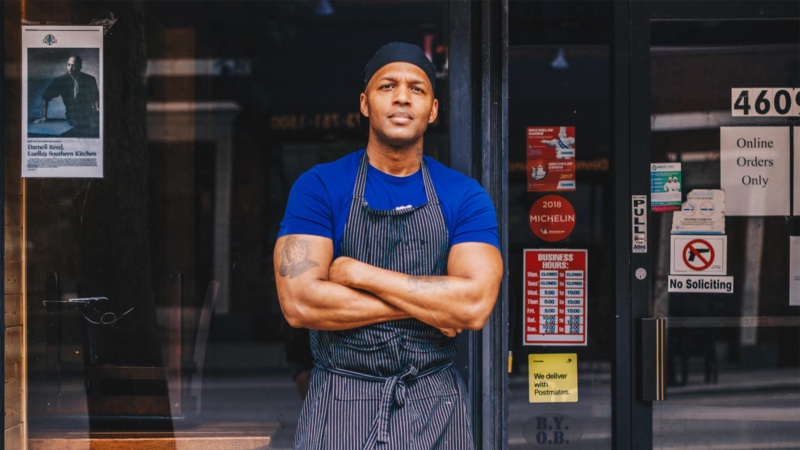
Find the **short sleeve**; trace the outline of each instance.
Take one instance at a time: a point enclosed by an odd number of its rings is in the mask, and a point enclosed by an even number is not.
[[[59,78],[52,80],[45,90],[42,95],[42,99],[43,99],[49,102],[54,98],[60,95],[58,91]]]
[[[299,177],[292,187],[278,237],[293,234],[303,234],[314,235],[334,239],[333,208],[328,194],[324,184],[316,171],[312,169]]]
[[[454,229],[452,245],[468,242],[477,242],[489,244],[499,248],[498,226],[495,209],[490,197],[482,187],[472,179],[469,188],[461,201]]]

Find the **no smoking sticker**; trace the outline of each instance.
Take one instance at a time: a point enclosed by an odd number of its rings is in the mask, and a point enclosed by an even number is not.
[[[691,235],[671,235],[671,274],[704,275],[727,275],[727,235],[714,236],[710,235],[705,236]]]

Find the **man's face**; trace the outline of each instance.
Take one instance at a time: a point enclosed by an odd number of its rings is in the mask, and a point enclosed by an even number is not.
[[[377,71],[368,84],[360,99],[361,111],[370,121],[370,139],[376,138],[383,143],[395,147],[412,144],[421,138],[428,125],[436,120],[438,112],[438,101],[434,99],[432,86],[424,71],[415,65],[402,62],[394,62],[386,65]]]
[[[73,74],[78,73],[81,69],[81,63],[77,61],[75,57],[70,57],[67,62],[67,67],[68,73]]]

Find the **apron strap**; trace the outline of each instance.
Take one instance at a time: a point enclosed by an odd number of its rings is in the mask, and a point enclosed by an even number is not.
[[[439,205],[439,200],[435,190],[433,184],[424,156],[421,160],[421,164],[422,172],[424,183],[425,191],[429,202],[435,205]]]
[[[359,199],[359,205],[363,202],[366,182],[367,176],[367,172],[369,164],[368,161],[367,151],[365,150],[360,161],[353,193],[353,200]],[[355,200],[353,203],[356,204]]]

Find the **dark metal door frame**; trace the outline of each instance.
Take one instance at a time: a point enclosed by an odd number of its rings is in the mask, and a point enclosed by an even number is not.
[[[612,445],[614,449],[628,450],[641,436],[634,437],[632,433],[643,433],[635,422],[637,417],[650,416],[649,406],[635,403],[635,366],[632,333],[635,315],[631,307],[632,282],[631,268],[641,261],[633,260],[631,252],[631,200],[632,186],[631,169],[634,165],[631,159],[631,100],[632,92],[630,68],[631,64],[631,37],[630,2],[612,2],[612,59],[611,76],[612,152],[614,176],[614,185],[615,245],[616,288],[614,352],[614,360],[612,364]]]
[[[481,182],[493,200],[498,218],[501,250],[507,268],[507,162],[507,97],[508,1],[477,1],[451,0],[450,5],[450,54],[449,107],[451,154],[451,167]],[[508,288],[506,271],[493,313],[485,327],[479,332],[462,333],[457,365],[466,368],[466,381],[471,400],[472,426],[476,447],[487,449],[507,449],[508,433],[508,378],[507,367],[508,341]]]

